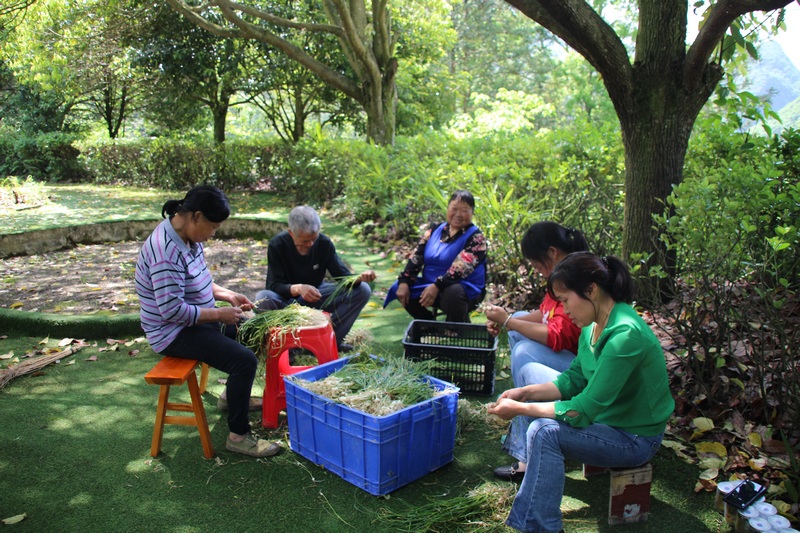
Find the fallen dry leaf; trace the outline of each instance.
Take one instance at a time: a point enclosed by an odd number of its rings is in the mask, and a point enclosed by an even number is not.
[[[1,520],[0,522],[5,525],[10,525],[18,523],[25,519],[27,515],[24,512],[23,514],[17,515]]]

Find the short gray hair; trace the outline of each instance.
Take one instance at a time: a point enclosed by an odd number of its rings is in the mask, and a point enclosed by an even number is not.
[[[321,223],[318,213],[312,208],[308,206],[302,205],[292,209],[289,215],[288,221],[289,229],[295,234],[301,233],[306,234],[316,234],[320,233]]]

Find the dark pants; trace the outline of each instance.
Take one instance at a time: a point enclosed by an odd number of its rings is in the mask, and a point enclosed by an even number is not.
[[[451,322],[459,322],[470,323],[469,313],[478,307],[484,296],[484,292],[473,300],[469,300],[463,285],[457,283],[447,287],[439,293],[434,303],[434,307],[442,310],[446,317],[446,321]],[[408,304],[405,308],[410,315],[415,319],[422,320],[435,320],[435,315],[431,310],[421,305],[419,299],[410,298]]]
[[[174,357],[196,359],[228,374],[226,393],[228,405],[228,425],[230,432],[242,435],[250,433],[249,414],[249,401],[258,363],[256,356],[252,351],[235,340],[236,328],[232,326],[225,326],[225,332],[221,332],[219,323],[207,323],[185,328],[179,332],[174,341],[160,353]]]

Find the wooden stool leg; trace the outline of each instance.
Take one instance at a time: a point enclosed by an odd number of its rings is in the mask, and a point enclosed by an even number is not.
[[[199,392],[201,395],[205,393],[207,385],[209,372],[209,366],[205,363],[201,363],[201,376],[199,386]]]
[[[214,458],[215,454],[212,442],[202,399],[195,372],[188,376],[187,383],[191,398],[193,410],[205,457],[208,459]]]
[[[153,435],[151,447],[151,456],[155,457],[159,454],[161,447],[165,420],[170,390],[170,385],[161,385],[160,389]]]

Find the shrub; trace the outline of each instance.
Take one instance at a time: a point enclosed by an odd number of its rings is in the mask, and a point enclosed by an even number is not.
[[[5,131],[0,144],[0,175],[5,176],[22,175],[31,176],[36,180],[53,182],[64,181],[81,181],[87,177],[86,170],[78,161],[79,151],[74,145],[77,140],[76,135],[57,132],[29,136],[21,133]]]

